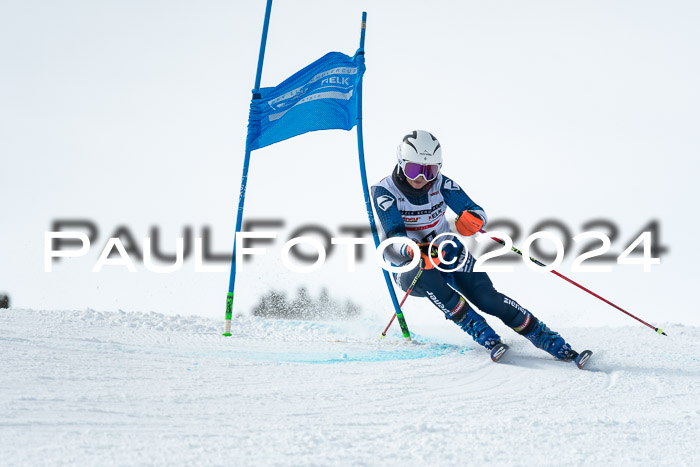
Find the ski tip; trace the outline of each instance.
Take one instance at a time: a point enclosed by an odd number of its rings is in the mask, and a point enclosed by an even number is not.
[[[592,356],[593,352],[589,350],[585,350],[578,354],[574,361],[579,369],[583,369],[586,364],[591,356]]]
[[[491,357],[492,361],[497,362],[502,358],[509,348],[510,347],[503,343],[498,343],[500,344],[495,345],[491,351]]]

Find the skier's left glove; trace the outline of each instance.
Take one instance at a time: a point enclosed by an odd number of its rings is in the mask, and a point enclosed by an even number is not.
[[[444,257],[444,250],[440,256],[438,246],[437,246],[428,242],[424,243],[419,243],[418,245],[421,255],[420,265],[421,269],[433,269],[437,265],[439,265]],[[413,250],[408,247],[407,252],[410,257],[413,258]]]
[[[478,215],[472,212],[468,211],[463,211],[457,218],[455,222],[456,228],[459,233],[464,236],[470,236],[476,233],[483,227],[484,223],[484,219]]]

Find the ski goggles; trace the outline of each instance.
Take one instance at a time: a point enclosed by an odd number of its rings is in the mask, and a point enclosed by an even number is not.
[[[424,165],[413,162],[404,161],[403,170],[406,177],[411,180],[415,180],[422,175],[426,181],[431,181],[435,179],[439,173],[440,165],[436,164]]]

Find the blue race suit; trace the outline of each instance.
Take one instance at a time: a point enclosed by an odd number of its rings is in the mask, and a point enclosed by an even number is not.
[[[379,223],[381,239],[404,236],[418,243],[429,242],[437,237],[436,246],[451,239],[456,245],[444,245],[445,261],[457,260],[448,270],[457,265],[462,265],[453,272],[448,273],[434,269],[425,269],[411,295],[426,297],[450,319],[459,322],[470,310],[465,298],[483,312],[500,318],[506,325],[516,329],[526,321],[528,312],[515,301],[495,290],[489,276],[483,272],[473,272],[474,258],[454,236],[445,217],[448,208],[457,214],[467,211],[482,218],[486,223],[487,217],[483,209],[473,201],[453,180],[442,174],[422,189],[416,190],[409,185],[398,165],[392,174],[373,186],[371,191],[373,203]],[[411,261],[405,246],[396,244],[385,249],[384,259],[397,267],[406,264]],[[402,290],[407,290],[418,271],[419,265],[413,270],[393,276]]]

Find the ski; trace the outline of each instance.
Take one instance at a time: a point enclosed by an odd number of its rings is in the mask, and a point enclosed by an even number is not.
[[[579,369],[583,369],[587,363],[593,352],[590,350],[585,350],[580,353],[574,352],[574,355],[570,358],[562,361],[573,361]],[[493,362],[498,362],[505,354],[509,350],[509,346],[503,343],[499,343],[493,347],[490,353]]]
[[[509,348],[510,347],[503,343],[499,343],[495,345],[491,351],[491,357],[492,361],[497,362],[502,358]]]
[[[584,350],[584,351],[580,353],[575,357],[574,361],[577,366],[579,369],[583,369],[586,364],[591,356],[592,355],[592,351],[588,350]]]

